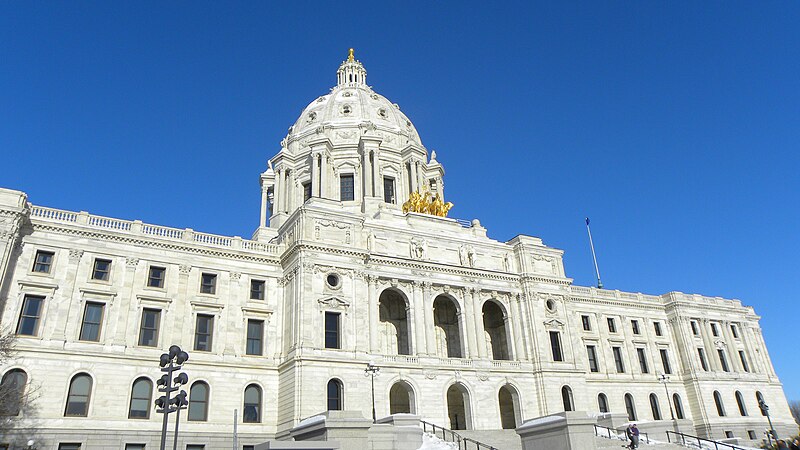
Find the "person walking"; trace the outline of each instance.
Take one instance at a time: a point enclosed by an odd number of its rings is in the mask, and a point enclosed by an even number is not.
[[[639,431],[636,424],[631,424],[626,430],[626,435],[630,442],[629,447],[631,449],[637,449],[639,445]]]

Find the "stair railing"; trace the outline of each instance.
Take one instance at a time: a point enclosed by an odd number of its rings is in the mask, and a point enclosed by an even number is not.
[[[490,450],[500,450],[489,445],[461,435],[452,430],[425,421],[420,420],[423,426],[423,431],[428,433],[430,428],[430,433],[437,437],[441,436],[441,440],[445,441],[457,443],[459,450],[468,450],[472,449],[479,450],[483,449]]]
[[[713,445],[715,450],[723,449],[726,450],[747,450],[741,447],[731,444],[729,444],[682,433],[673,431],[666,431],[668,442],[673,443],[679,443],[687,447],[696,443],[697,448],[703,449],[702,443],[707,443],[708,446]],[[675,435],[672,438],[671,435]]]
[[[596,436],[604,437],[606,434],[609,439],[616,438],[622,440],[628,440],[622,437],[617,433],[622,433],[623,436],[626,436],[625,432],[627,428],[614,429],[594,424],[594,427]],[[642,432],[640,430],[640,439],[644,440],[648,444],[650,444],[649,436],[648,433]]]

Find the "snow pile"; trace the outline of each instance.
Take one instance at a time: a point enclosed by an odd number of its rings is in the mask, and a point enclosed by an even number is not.
[[[423,441],[422,446],[417,450],[453,450],[458,448],[456,443],[452,442],[446,442],[442,440],[430,433],[423,433]]]

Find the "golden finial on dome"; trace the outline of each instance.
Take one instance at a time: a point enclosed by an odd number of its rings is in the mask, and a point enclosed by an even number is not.
[[[349,62],[353,62],[354,60],[354,50],[355,49],[351,48],[349,50],[349,55],[347,61]]]

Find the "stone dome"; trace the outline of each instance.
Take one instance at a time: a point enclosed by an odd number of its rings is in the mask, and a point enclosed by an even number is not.
[[[328,94],[318,97],[306,107],[289,131],[287,142],[301,141],[304,137],[320,132],[320,126],[335,145],[340,140],[348,141],[371,129],[384,137],[383,146],[391,146],[401,149],[410,145],[422,146],[419,136],[413,124],[398,106],[374,91],[366,83],[366,71],[360,61],[353,59],[352,51],[347,60],[342,63],[337,73],[338,83]]]

